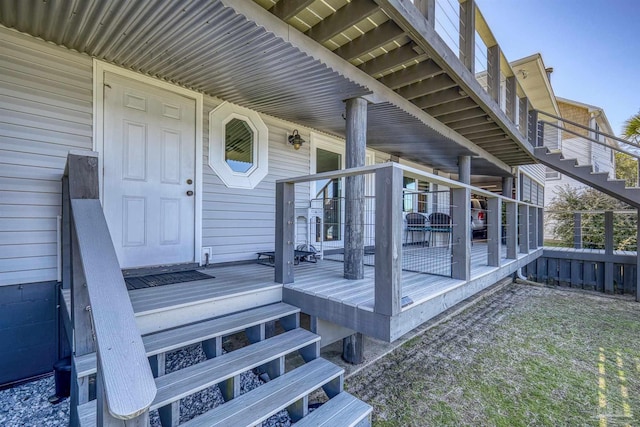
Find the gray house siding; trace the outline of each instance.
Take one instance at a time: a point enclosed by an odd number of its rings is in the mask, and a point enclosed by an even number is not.
[[[57,217],[60,213],[60,180],[69,149],[92,149],[92,67],[90,58],[0,27],[2,42],[0,61],[0,285],[6,285],[57,280]]]

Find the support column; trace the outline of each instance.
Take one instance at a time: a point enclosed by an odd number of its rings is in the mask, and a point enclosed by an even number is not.
[[[529,249],[537,249],[538,236],[537,229],[538,222],[537,215],[538,211],[537,208],[529,207],[530,234],[529,239]]]
[[[451,192],[452,213],[451,217],[453,225],[452,230],[452,278],[466,281],[470,279],[471,253],[471,225],[470,190],[467,188],[453,188]]]
[[[458,156],[458,181],[465,184],[470,185],[471,175],[470,169],[471,167],[471,156]]]
[[[500,103],[500,48],[498,44],[487,48],[487,90],[492,99],[499,105]]]
[[[462,0],[460,3],[460,18],[459,51],[459,57],[463,64],[471,73],[475,73],[475,0]]]
[[[613,263],[610,258],[613,256],[614,244],[614,236],[613,234],[614,230],[613,211],[605,211],[604,223],[605,243],[605,248],[604,279],[604,292],[610,294],[614,293],[613,276]]]
[[[537,235],[538,241],[538,247],[543,247],[544,245],[544,209],[542,208],[538,208],[538,217],[537,215],[538,223]]]
[[[431,28],[435,28],[435,4],[436,0],[415,0],[414,4],[422,14],[427,20]]]
[[[502,195],[505,197],[509,198],[513,198],[513,178],[514,177],[511,176],[507,177],[502,177]]]
[[[345,361],[351,364],[360,364],[364,362],[364,337],[362,333],[357,333],[347,337],[343,339],[343,354],[342,356]]]
[[[293,283],[294,279],[294,273],[293,269],[294,259],[295,217],[295,191],[294,184],[281,182],[276,184],[276,221],[275,234],[276,238],[275,247],[275,282],[284,284]]]
[[[345,221],[344,278],[352,280],[362,279],[364,275],[364,250],[365,190],[365,175],[345,177]],[[346,169],[365,166],[366,146],[367,114],[367,101],[362,98],[354,98],[346,100]]]

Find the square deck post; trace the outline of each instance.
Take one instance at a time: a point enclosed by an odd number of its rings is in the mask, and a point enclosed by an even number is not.
[[[507,255],[507,259],[517,259],[517,246],[518,237],[517,233],[518,229],[518,216],[517,209],[518,207],[516,202],[508,201],[506,204],[506,235]]]
[[[614,272],[612,258],[614,250],[614,220],[612,211],[605,211],[604,222],[605,244],[605,248],[604,279],[604,292],[610,294],[614,293],[613,275]]]
[[[470,192],[469,188],[455,188],[451,190],[452,212],[451,218],[452,222],[452,278],[466,281],[470,279],[471,261],[471,221]]]
[[[276,184],[276,205],[275,248],[275,282],[285,284],[294,283],[294,273],[293,269],[294,263],[295,216],[295,186],[291,183],[280,182]]]
[[[401,310],[402,244],[402,181],[403,175],[402,170],[390,163],[389,167],[378,169],[375,174],[375,259],[375,293],[374,312],[388,316],[397,315]]]
[[[508,117],[512,122],[512,123],[517,124],[516,110],[517,96],[516,76],[510,76],[506,78],[506,113]]]
[[[543,247],[544,245],[544,209],[542,208],[538,208],[538,217],[537,215],[538,223],[537,233],[538,241],[538,247]]]
[[[538,237],[538,229],[537,231],[538,223],[538,209],[533,207],[529,207],[530,234],[529,237],[529,249],[537,249]]]
[[[519,241],[520,253],[529,254],[529,206],[525,204],[518,205],[519,216],[518,226]]]
[[[579,212],[575,213],[574,214],[574,248],[577,249],[582,249],[582,231],[581,220],[582,214]]]
[[[459,7],[459,58],[467,69],[472,73],[475,73],[475,0],[461,0]]]
[[[427,20],[431,28],[435,28],[435,6],[436,0],[415,0],[414,4],[422,14]]]
[[[501,198],[492,198],[488,200],[488,222],[487,226],[488,244],[488,265],[498,267],[500,266],[501,252],[501,241],[502,209]]]
[[[500,106],[500,76],[500,48],[498,44],[487,48],[487,56],[488,60],[487,67],[487,90],[492,99]]]

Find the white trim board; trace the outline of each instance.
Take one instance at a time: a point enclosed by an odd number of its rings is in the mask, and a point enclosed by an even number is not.
[[[104,93],[103,89],[105,72],[116,74],[139,82],[166,90],[194,100],[196,105],[195,142],[195,182],[194,188],[195,192],[194,251],[194,261],[202,265],[202,193],[204,188],[203,175],[203,94],[147,76],[95,59],[93,59],[93,150],[99,153],[99,160],[100,200],[103,201],[104,186],[102,173],[104,166],[103,162],[104,144]]]

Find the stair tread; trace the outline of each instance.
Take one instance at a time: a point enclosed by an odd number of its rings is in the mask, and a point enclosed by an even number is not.
[[[149,409],[154,410],[240,374],[241,373],[283,356],[320,340],[320,336],[306,330],[299,328],[259,342],[168,374],[155,379],[157,390],[156,396]],[[78,413],[80,418],[88,423],[82,425],[91,425],[95,424],[96,400],[78,406]]]
[[[219,336],[229,335],[249,327],[281,318],[299,312],[299,308],[283,303],[276,303],[237,313],[180,327],[143,336],[143,342],[148,356],[159,354]],[[78,377],[90,375],[96,372],[96,356],[94,352],[74,358]]]
[[[150,408],[155,409],[201,390],[270,361],[286,355],[298,349],[314,343],[320,340],[320,336],[306,330],[299,328],[205,361],[160,377],[156,378],[157,394]]]
[[[346,392],[342,392],[331,399],[315,410],[307,416],[298,421],[295,425],[297,427],[311,426],[316,427],[352,427],[357,425],[372,412],[372,407],[366,403]]]
[[[203,426],[211,427],[218,426],[250,426],[260,422],[309,394],[309,393],[343,374],[344,370],[330,362],[320,358],[305,364],[275,379],[212,410],[187,422],[184,426],[194,427]]]

